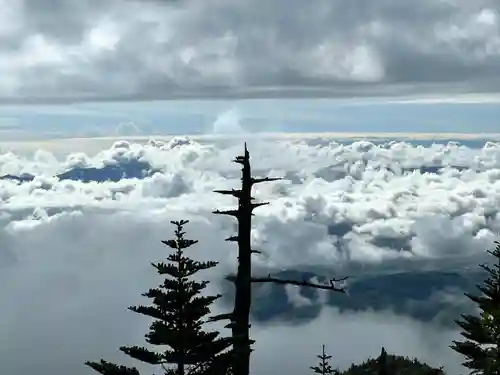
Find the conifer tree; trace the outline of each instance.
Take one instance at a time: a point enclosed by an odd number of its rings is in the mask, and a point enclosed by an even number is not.
[[[381,352],[377,360],[378,368],[378,375],[389,375],[390,373],[388,366],[387,353],[384,347],[382,347]]]
[[[313,370],[313,372],[317,374],[328,375],[336,375],[339,373],[338,371],[333,369],[334,368],[330,365],[329,360],[333,357],[329,355],[326,355],[325,350],[325,345],[322,345],[322,354],[317,356],[319,358],[319,362],[318,365],[309,367]]]
[[[228,338],[220,338],[218,332],[214,331],[209,332],[202,330],[203,319],[210,311],[210,305],[222,296],[201,296],[200,293],[206,288],[208,281],[199,282],[189,279],[199,271],[215,267],[218,262],[198,262],[184,255],[184,250],[198,242],[184,238],[183,226],[189,221],[171,221],[176,227],[174,239],[161,242],[175,250],[167,257],[168,263],[159,263],[153,264],[158,274],[166,278],[158,288],[148,290],[143,296],[152,299],[152,306],[134,306],[128,308],[132,311],[154,318],[149,331],[145,336],[147,342],[152,345],[165,346],[169,348],[161,352],[155,352],[142,347],[135,346],[119,348],[122,352],[139,361],[155,365],[161,365],[164,374],[173,375],[224,375],[228,372],[229,352],[225,350],[231,345]],[[137,368],[128,368],[102,360],[98,362],[86,362],[86,364],[98,372],[105,375],[139,375]]]
[[[480,311],[479,316],[462,314],[462,320],[455,321],[463,330],[461,334],[466,340],[462,342],[453,341],[452,349],[463,355],[466,359],[463,363],[464,366],[471,370],[470,374],[485,374],[489,375],[500,374],[500,243],[495,241],[496,247],[494,251],[487,251],[496,259],[496,263],[491,267],[484,264],[480,265],[488,274],[483,286],[477,286],[482,295],[471,295],[466,293],[466,296],[476,304]]]

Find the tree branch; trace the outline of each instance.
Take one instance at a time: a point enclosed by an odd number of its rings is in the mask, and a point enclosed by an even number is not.
[[[237,217],[241,214],[240,213],[238,210],[231,210],[223,211],[217,210],[212,212],[214,214],[227,215]]]
[[[250,204],[251,210],[252,210],[261,206],[267,205],[270,203],[268,202],[262,202],[260,203],[252,203]]]
[[[242,191],[240,190],[232,189],[230,190],[214,190],[215,193],[217,193],[225,195],[231,195],[237,198],[240,198],[242,193]]]
[[[289,279],[281,279],[273,277],[269,275],[266,277],[252,277],[250,282],[257,283],[273,283],[285,285],[292,285],[305,287],[309,287],[326,290],[330,290],[345,293],[347,291],[345,287],[339,287],[335,286],[335,283],[344,281],[348,279],[348,277],[338,278],[333,278],[329,280],[329,284],[324,284],[314,283],[304,280],[301,281]],[[224,278],[227,280],[234,283],[236,280],[236,275],[229,275]]]
[[[248,158],[247,160],[244,156],[238,156],[232,161],[235,163],[242,164],[246,164],[244,163],[248,162]]]
[[[270,182],[275,181],[282,180],[282,178],[274,178],[267,177],[263,178],[251,178],[251,185],[252,185],[264,182]]]
[[[269,276],[267,277],[252,277],[250,282],[257,283],[273,283],[287,285],[294,285],[299,286],[317,288],[315,289],[331,290],[344,293],[347,291],[344,287],[336,287],[335,283],[347,280],[348,277],[337,279],[330,279],[330,284],[321,284],[309,282],[305,280],[301,281],[294,280],[288,279],[281,279]]]
[[[209,317],[208,321],[211,322],[213,322],[223,320],[233,320],[234,316],[234,314],[232,313],[222,313],[224,314],[220,314],[210,317]]]

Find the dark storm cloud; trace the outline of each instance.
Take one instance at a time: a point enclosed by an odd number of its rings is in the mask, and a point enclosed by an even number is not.
[[[318,0],[307,2],[296,0],[251,1],[247,0],[126,1],[112,0],[107,1],[27,0],[23,2],[9,2],[0,0],[4,12],[0,17],[0,74],[9,77],[0,83],[0,95],[5,101],[22,100],[59,100],[71,98],[126,98],[292,96],[396,95],[405,93],[464,92],[469,91],[498,92],[500,67],[500,3],[495,0],[452,0],[430,1],[387,0],[367,1],[362,0],[342,1]]]

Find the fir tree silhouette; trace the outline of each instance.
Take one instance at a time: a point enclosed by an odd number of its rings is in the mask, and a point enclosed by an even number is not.
[[[331,278],[328,284],[313,283],[306,280],[283,280],[269,275],[265,277],[256,277],[252,275],[252,264],[251,255],[262,253],[258,250],[251,248],[251,222],[254,209],[268,204],[268,202],[255,203],[251,192],[253,186],[259,183],[275,181],[282,178],[254,178],[251,174],[250,155],[245,142],[244,155],[235,158],[234,162],[242,165],[241,190],[216,190],[215,192],[226,195],[230,195],[238,199],[238,209],[224,211],[216,210],[214,214],[228,215],[236,218],[238,225],[238,234],[230,237],[225,240],[238,243],[238,263],[236,275],[231,275],[226,278],[233,283],[235,287],[234,307],[232,312],[218,315],[211,319],[215,321],[227,319],[231,321],[226,327],[231,329],[233,353],[232,370],[234,375],[249,375],[250,369],[250,355],[252,351],[251,346],[254,342],[250,337],[249,331],[250,327],[251,283],[269,283],[286,284],[341,292],[345,292],[344,287],[339,287],[335,284],[348,278],[335,279]]]
[[[381,352],[379,356],[377,361],[378,367],[378,375],[390,375],[390,374],[387,357],[387,353],[384,347],[382,347]]]
[[[329,355],[326,355],[325,350],[325,345],[322,345],[322,354],[317,356],[319,360],[319,363],[315,366],[311,366],[310,369],[312,369],[314,373],[324,375],[336,375],[339,373],[338,370],[332,369],[334,368],[330,365],[329,360],[333,357]]]
[[[215,267],[218,262],[198,262],[184,255],[184,249],[188,248],[199,241],[184,239],[183,227],[189,221],[171,221],[176,227],[174,239],[161,242],[175,250],[167,257],[168,263],[152,263],[159,275],[165,277],[162,285],[142,295],[153,300],[151,306],[134,306],[128,308],[132,311],[154,318],[149,333],[145,335],[148,344],[166,346],[170,348],[160,352],[154,352],[142,347],[135,346],[119,348],[122,352],[139,361],[162,367],[164,374],[173,375],[224,375],[228,373],[229,361],[229,355],[227,349],[232,342],[227,338],[220,338],[218,332],[214,331],[209,332],[202,330],[205,316],[210,313],[210,305],[222,296],[201,296],[200,293],[206,288],[208,281],[201,282],[190,280],[193,275],[200,271]],[[86,364],[98,372],[105,375],[139,375],[138,369],[116,365],[106,361],[102,360],[98,362],[86,362]]]
[[[482,295],[471,295],[466,293],[466,296],[476,304],[480,311],[479,316],[462,314],[462,320],[455,321],[463,330],[461,334],[466,340],[462,342],[453,341],[452,349],[463,355],[466,359],[463,363],[464,366],[471,370],[470,374],[484,374],[493,375],[500,374],[500,243],[495,241],[496,247],[494,251],[487,250],[496,259],[496,263],[491,267],[484,264],[480,265],[488,274],[483,286],[477,286]]]

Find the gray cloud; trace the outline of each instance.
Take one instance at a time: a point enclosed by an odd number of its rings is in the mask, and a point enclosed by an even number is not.
[[[282,319],[271,327],[254,322],[251,335],[257,340],[253,364],[256,374],[288,373],[292,375],[303,375],[323,341],[330,347],[336,363],[343,367],[379,352],[381,344],[398,353],[418,356],[422,360],[456,369],[459,362],[447,345],[458,336],[456,330],[399,316],[414,308],[426,314],[429,307],[443,304],[463,305],[460,278],[448,278],[443,272],[454,271],[460,274],[484,260],[484,249],[490,247],[500,228],[500,144],[489,142],[478,150],[453,144],[418,147],[400,141],[378,146],[365,140],[344,146],[326,138],[310,144],[302,140],[271,141],[247,136],[255,174],[296,177],[255,188],[255,198],[273,203],[260,209],[254,220],[253,245],[265,254],[255,258],[255,273],[273,270],[315,270],[322,266],[321,275],[351,276],[352,303],[362,294],[354,279],[373,281],[363,295],[372,301],[340,314],[322,304],[330,304],[330,294],[320,296],[288,288],[283,294],[255,293],[254,306],[274,307],[267,301],[290,303],[295,313],[307,312],[308,303],[317,311],[306,324],[293,326]],[[41,150],[31,153],[0,153],[0,174],[36,173],[37,179],[22,184],[12,181],[2,181],[0,188],[0,287],[2,306],[0,313],[0,336],[10,338],[0,342],[0,372],[8,374],[92,374],[92,370],[83,366],[84,360],[105,358],[123,363],[127,360],[116,350],[120,345],[141,344],[149,322],[127,311],[125,306],[145,302],[140,294],[160,281],[152,271],[150,262],[165,258],[166,251],[159,240],[170,237],[170,219],[189,219],[189,237],[200,241],[192,256],[221,261],[217,269],[202,276],[213,281],[209,287],[219,289],[222,276],[235,270],[235,245],[222,240],[235,232],[235,223],[229,218],[214,218],[213,208],[225,209],[234,206],[234,200],[213,193],[214,189],[235,188],[239,182],[239,166],[228,162],[241,151],[241,143],[201,143],[185,138],[175,138],[165,143],[158,140],[143,144],[121,141],[106,149],[92,140],[90,148],[101,148],[96,156],[86,145],[71,144],[71,154],[64,156]],[[147,178],[105,182],[58,181],[51,176],[72,167],[109,165],[144,160],[162,172]],[[439,270],[443,288],[435,287],[432,279],[416,278],[410,270]],[[463,165],[463,170],[446,169],[437,173],[421,173],[418,167],[428,165]],[[317,177],[331,166],[343,167],[346,174]],[[275,351],[286,343],[289,360],[276,362]],[[386,294],[391,294],[409,306],[405,311],[392,304]],[[415,167],[415,172],[389,171],[399,163],[403,167]],[[396,279],[381,277],[392,271],[406,272]],[[391,292],[380,295],[373,287],[375,280],[380,290],[391,286]],[[416,296],[406,296],[412,284],[417,286]],[[213,313],[228,311],[222,303]],[[411,247],[411,251],[398,251],[399,245]],[[380,312],[365,311],[375,306]],[[286,370],[276,366],[283,361]]]
[[[273,0],[257,4],[251,0],[122,1],[117,0],[99,1],[26,0],[22,2],[0,1],[3,10],[0,16],[0,73],[6,78],[0,85],[0,96],[3,101],[70,100],[82,99],[200,97],[393,95],[415,93],[480,91],[498,93],[500,86],[500,4],[495,0],[400,1],[396,0],[334,2],[327,0],[305,2],[297,0]]]

